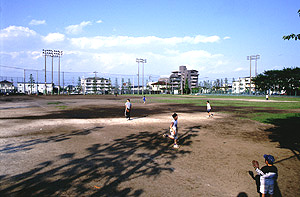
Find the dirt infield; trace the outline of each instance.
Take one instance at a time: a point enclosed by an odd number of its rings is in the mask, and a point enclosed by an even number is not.
[[[184,104],[169,104],[153,102],[155,98],[148,98],[148,103],[144,105],[141,98],[132,97],[133,108],[132,115],[133,120],[127,121],[124,117],[124,104],[127,97],[119,96],[40,96],[4,97],[0,98],[0,196],[237,196],[243,192],[250,196],[258,196],[255,181],[249,172],[253,170],[251,163],[253,159],[257,160],[263,165],[263,154],[274,154],[279,172],[278,186],[275,194],[285,196],[300,196],[300,159],[298,143],[289,131],[294,131],[291,125],[283,128],[282,124],[267,125],[246,119],[240,119],[239,115],[224,112],[236,110],[250,113],[255,110],[273,110],[272,113],[283,113],[279,110],[267,109],[228,107],[218,107],[213,118],[208,118],[205,109],[205,102],[200,106]],[[161,136],[168,132],[172,112],[177,112],[179,116],[179,149],[172,149],[172,141],[166,139]]]

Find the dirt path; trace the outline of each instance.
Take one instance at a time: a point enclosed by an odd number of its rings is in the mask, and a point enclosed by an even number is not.
[[[123,117],[124,97],[87,97],[58,98],[50,97],[48,98],[33,98],[5,101],[0,101],[0,196],[136,196],[236,196],[241,192],[245,192],[249,196],[257,196],[255,182],[247,172],[252,169],[251,162],[254,158],[263,164],[263,154],[274,154],[279,172],[278,186],[282,196],[300,196],[300,160],[299,152],[283,147],[281,141],[273,136],[275,127],[217,112],[214,118],[206,118],[205,108],[188,105],[169,105],[157,103],[143,105],[137,98],[133,100],[134,112],[133,121],[126,121]],[[172,142],[162,137],[163,133],[167,132],[173,110],[179,113],[180,149],[172,149]],[[68,106],[63,110],[58,106]]]

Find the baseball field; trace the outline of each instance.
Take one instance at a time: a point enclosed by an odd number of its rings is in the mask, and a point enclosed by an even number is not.
[[[264,163],[263,154],[272,154],[275,158],[275,165],[278,169],[278,184],[274,196],[300,196],[300,98],[272,97],[267,101],[262,97],[198,96],[146,95],[147,101],[144,105],[141,96],[133,95],[76,95],[62,96],[1,96],[0,101],[0,196],[260,196],[257,192],[256,175],[251,163],[252,160],[258,160],[261,167]],[[180,149],[174,149],[171,139],[163,138],[163,134],[168,133],[174,111],[178,114],[179,142]],[[126,120],[124,116],[124,104],[127,98],[131,98],[132,108],[132,120]],[[206,100],[209,100],[212,107],[213,117],[208,119],[206,108]]]

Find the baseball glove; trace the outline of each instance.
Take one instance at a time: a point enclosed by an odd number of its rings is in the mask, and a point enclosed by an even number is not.
[[[259,168],[259,164],[258,161],[254,160],[253,159],[252,164],[254,168]]]

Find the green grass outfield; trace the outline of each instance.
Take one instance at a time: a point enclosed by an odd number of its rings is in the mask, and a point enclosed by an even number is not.
[[[241,107],[241,110],[236,111],[231,113],[242,113],[244,117],[264,123],[270,123],[274,120],[294,118],[300,118],[300,113],[296,113],[291,110],[300,109],[300,97],[270,97],[270,101],[264,102],[260,102],[256,100],[265,100],[265,97],[259,96],[258,97],[252,96],[227,96],[203,95],[199,96],[183,95],[145,95],[147,99],[147,97],[152,97],[151,102],[169,103],[186,104],[193,104],[199,106],[206,106],[206,99],[210,101],[212,107],[224,106],[231,107]],[[265,112],[258,112],[254,113],[247,110],[248,107],[262,111],[265,109]],[[274,113],[273,110],[277,110],[279,112]],[[248,101],[242,100],[239,99],[246,99]],[[218,99],[216,100],[211,100],[209,99]],[[272,102],[272,100],[276,101],[278,102]],[[226,111],[230,114],[231,112]]]

